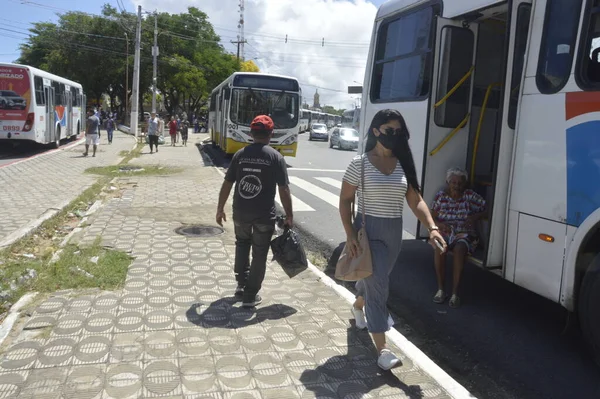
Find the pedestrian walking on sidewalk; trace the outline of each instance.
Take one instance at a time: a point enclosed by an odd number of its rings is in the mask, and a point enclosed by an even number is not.
[[[112,144],[113,137],[113,133],[115,129],[115,121],[113,118],[112,113],[108,118],[106,122],[106,127],[108,140],[109,144]]]
[[[150,149],[150,153],[153,154],[153,145],[158,153],[158,142],[159,134],[158,130],[159,122],[155,112],[152,112],[150,117],[148,121],[148,137]]]
[[[175,144],[178,126],[174,116],[172,116],[170,121],[168,125],[169,129],[169,132],[171,140],[171,146],[175,146]]]
[[[180,131],[181,133],[181,137],[183,146],[187,146],[187,143],[189,131],[189,122],[186,120],[182,122]]]
[[[253,307],[263,301],[259,294],[266,271],[266,262],[271,240],[275,227],[275,193],[278,185],[280,199],[286,213],[286,227],[293,228],[293,219],[292,204],[286,162],[281,154],[269,146],[273,133],[274,124],[271,118],[261,114],[255,118],[251,124],[251,132],[254,143],[238,151],[233,157],[221,188],[216,216],[217,223],[221,226],[226,219],[224,207],[234,184],[233,217],[236,239],[236,248],[234,269],[238,285],[235,292],[235,296],[242,299],[242,307]],[[252,262],[248,261],[252,247]]]
[[[346,245],[351,257],[357,256],[361,250],[357,234],[363,223],[363,211],[365,215],[364,224],[369,242],[372,259],[373,270],[372,275],[356,282],[356,299],[351,310],[356,322],[356,326],[361,329],[367,328],[371,334],[378,353],[378,366],[387,371],[401,362],[386,346],[385,334],[393,324],[387,308],[387,301],[389,293],[389,276],[399,256],[402,242],[402,218],[404,199],[421,223],[429,229],[430,244],[438,251],[434,240],[437,240],[445,252],[446,244],[433,220],[427,205],[421,196],[413,157],[408,141],[410,136],[403,117],[398,111],[389,109],[380,111],[375,115],[368,130],[365,152],[352,160],[344,176],[340,197],[339,210],[347,238]],[[358,211],[353,223],[352,208],[358,193]]]
[[[95,114],[94,110],[89,109],[87,113],[88,116],[86,124],[86,132],[85,136],[86,140],[85,145],[85,151],[83,155],[87,158],[89,151],[89,146],[92,145],[93,147],[93,157],[97,156],[96,155],[97,146],[99,143],[99,133],[100,120]]]

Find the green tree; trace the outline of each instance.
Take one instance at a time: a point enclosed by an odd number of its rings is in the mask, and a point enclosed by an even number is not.
[[[133,61],[136,18],[133,14],[119,12],[107,3],[98,16],[77,12],[61,14],[57,23],[35,23],[28,41],[21,46],[20,63],[34,66],[81,83],[89,99],[98,102],[102,94],[106,93],[111,99],[110,103],[124,105],[129,100],[132,84]],[[178,14],[159,13],[157,17],[159,34],[158,39],[159,48],[157,89],[163,94],[165,106],[170,114],[185,111],[190,115],[205,108],[212,89],[232,73],[241,69],[242,65],[219,45],[220,39],[209,22],[206,14],[191,6],[186,13]],[[140,71],[140,115],[143,115],[144,96],[151,91],[153,70],[152,46],[154,39],[154,15],[147,15],[143,18],[142,27]],[[125,88],[127,56],[127,42],[129,42],[129,93]]]

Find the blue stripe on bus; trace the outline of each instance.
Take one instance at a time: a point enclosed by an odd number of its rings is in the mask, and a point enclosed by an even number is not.
[[[567,223],[574,226],[578,226],[600,206],[600,121],[590,121],[569,128],[566,135],[567,169]]]

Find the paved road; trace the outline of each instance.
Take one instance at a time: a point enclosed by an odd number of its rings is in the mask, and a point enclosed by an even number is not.
[[[462,295],[463,306],[455,311],[446,305],[435,305],[431,299],[436,288],[430,247],[420,241],[405,239],[401,259],[391,275],[391,296],[389,304],[402,321],[396,327],[461,383],[481,398],[600,398],[600,371],[588,360],[576,322],[572,320],[572,327],[563,333],[568,315],[561,307],[474,266],[467,266],[464,274]],[[337,199],[344,169],[356,153],[329,149],[326,142],[309,142],[307,135],[301,135],[297,157],[288,159],[295,208],[295,221],[313,250],[329,251],[345,239],[338,215]]]

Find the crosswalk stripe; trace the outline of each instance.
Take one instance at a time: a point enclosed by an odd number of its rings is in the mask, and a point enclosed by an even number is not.
[[[290,176],[289,179],[292,184],[323,200],[337,208],[339,204],[339,196],[317,186],[309,182],[294,176]]]
[[[336,188],[341,189],[342,185],[342,182],[338,180],[328,177],[316,177],[316,179],[322,182],[332,186]]]
[[[315,209],[293,195],[292,196],[292,201],[293,211],[296,212],[308,212],[315,211]],[[277,188],[277,193],[275,199],[278,204],[282,207],[284,207],[283,206],[280,200],[279,195],[278,189]]]

